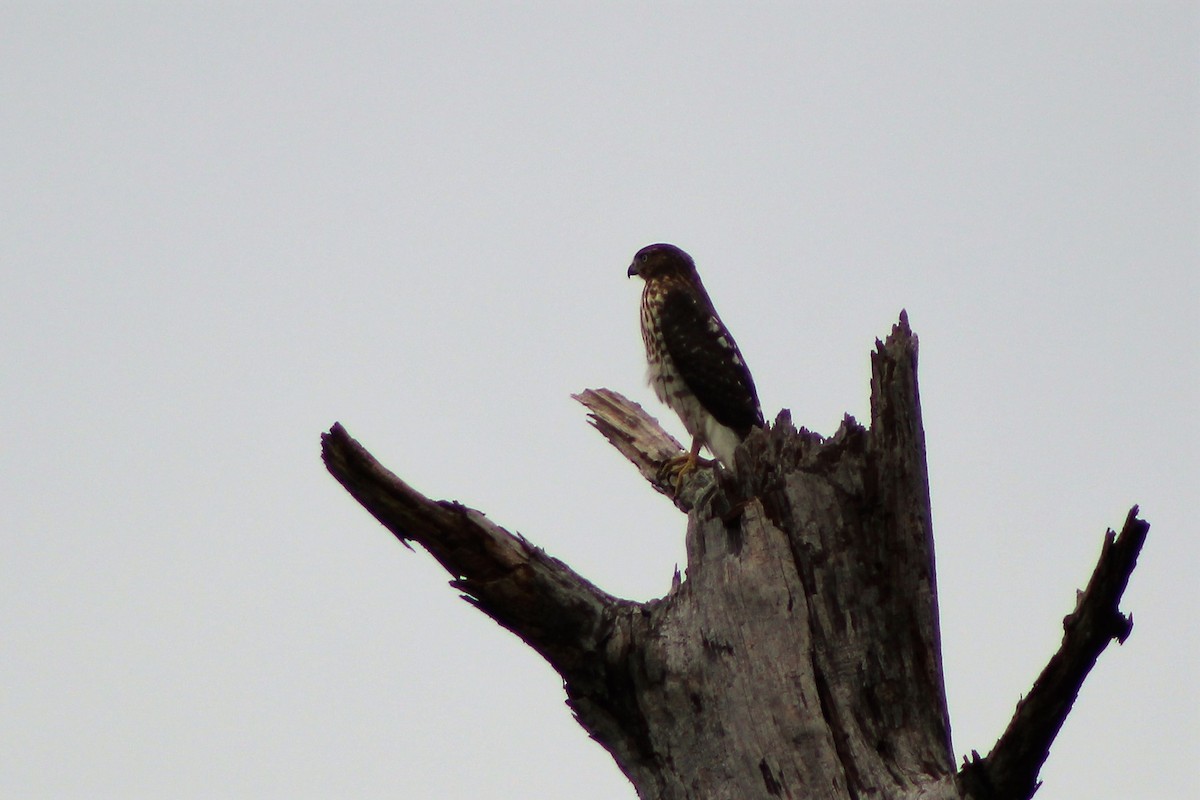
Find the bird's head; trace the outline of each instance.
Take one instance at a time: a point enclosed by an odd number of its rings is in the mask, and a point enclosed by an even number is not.
[[[685,252],[672,244],[658,243],[644,247],[636,253],[627,273],[629,277],[637,275],[648,281],[663,277],[674,275],[687,276],[695,273],[695,265],[693,259]]]

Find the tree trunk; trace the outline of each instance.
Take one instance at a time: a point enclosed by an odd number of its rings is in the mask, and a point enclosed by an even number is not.
[[[1108,641],[1127,637],[1131,624],[1116,607],[1148,528],[1132,510],[1120,538],[1108,537],[1092,582],[1065,624],[1065,641],[989,756],[955,769],[943,683],[928,480],[916,375],[917,343],[903,315],[889,338],[872,353],[871,424],[866,430],[849,416],[829,440],[793,427],[786,411],[766,430],[754,432],[737,453],[737,474],[709,469],[690,473],[679,490],[659,473],[660,464],[683,449],[636,405],[607,389],[582,393],[594,425],[687,515],[687,573],[664,598],[638,604],[609,596],[539,550],[461,505],[426,499],[388,472],[337,425],[324,438],[324,458],[333,475],[401,540],[421,543],[446,567],[468,599],[539,651],[562,675],[570,705],[587,732],[608,750],[645,800],[781,798],[1028,798],[1036,788],[1036,775],[1083,679]]]

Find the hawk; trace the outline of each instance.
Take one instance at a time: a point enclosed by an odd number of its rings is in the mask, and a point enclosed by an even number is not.
[[[679,479],[697,464],[700,447],[705,445],[721,464],[734,470],[733,452],[754,427],[763,426],[763,416],[752,377],[732,336],[720,319],[698,275],[693,258],[672,244],[659,243],[638,250],[626,274],[645,279],[641,305],[641,330],[649,366],[647,379],[658,398],[676,412],[693,440],[690,451],[683,459]]]

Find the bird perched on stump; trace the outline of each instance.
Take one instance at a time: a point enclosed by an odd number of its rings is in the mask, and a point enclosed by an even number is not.
[[[660,243],[646,246],[637,252],[626,274],[631,277],[637,275],[645,280],[641,305],[641,330],[649,366],[647,379],[658,398],[676,412],[693,440],[689,453],[672,464],[678,471],[677,488],[685,473],[696,467],[700,447],[705,446],[726,468],[735,469],[733,453],[754,427],[762,427],[763,418],[753,379],[732,336],[719,317],[699,277],[692,257],[675,245]]]

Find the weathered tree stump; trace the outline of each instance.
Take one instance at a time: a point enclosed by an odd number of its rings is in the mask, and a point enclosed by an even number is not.
[[[683,451],[639,406],[608,390],[588,390],[577,397],[589,410],[593,425],[687,515],[687,573],[665,598],[639,604],[610,596],[534,546],[458,503],[428,500],[381,466],[337,424],[323,438],[323,457],[332,475],[402,542],[416,541],[453,575],[452,587],[543,655],[563,677],[569,703],[581,725],[612,754],[644,800],[782,798],[1005,798],[1029,798],[1035,790],[1037,774],[1086,674],[1112,637],[1123,641],[1133,624],[1116,609],[1149,527],[1131,511],[1119,538],[1109,532],[1091,583],[1065,623],[1064,641],[988,756],[955,767],[943,684],[929,491],[917,379],[917,341],[904,317],[872,355],[870,428],[848,416],[830,439],[794,427],[786,410],[768,429],[753,433],[737,452],[737,474],[702,469],[690,474],[679,489],[660,477],[660,464]]]

